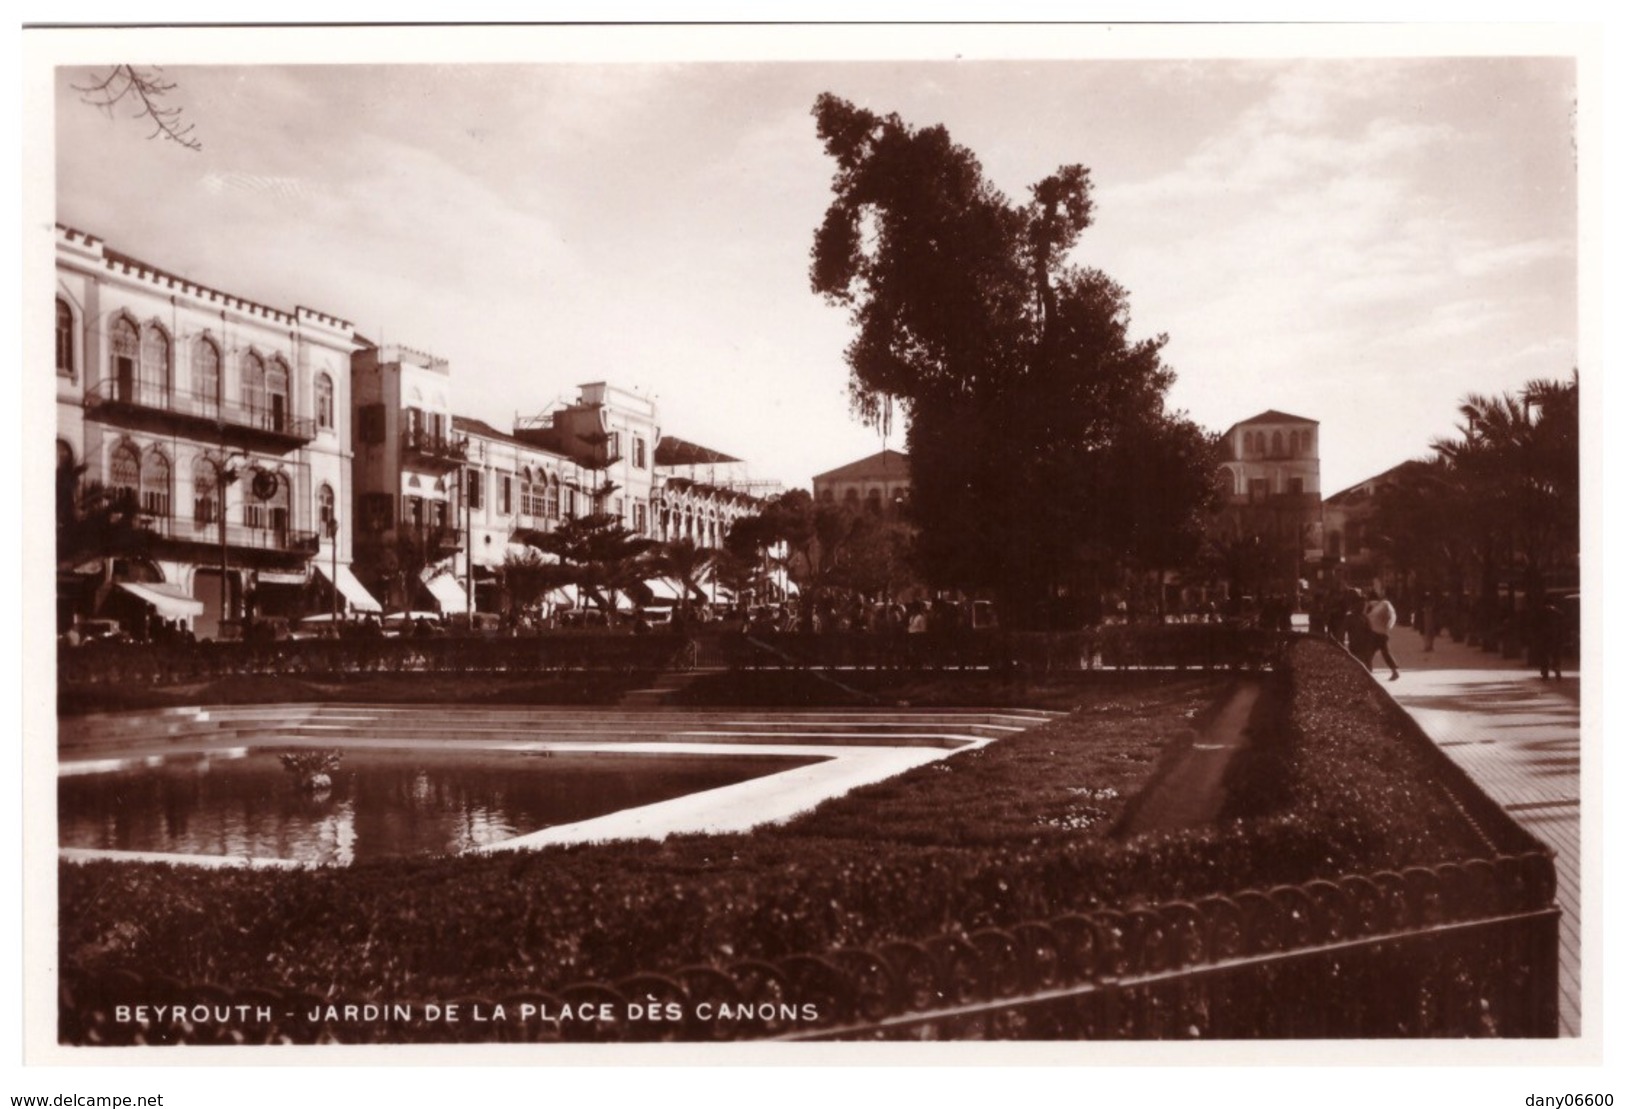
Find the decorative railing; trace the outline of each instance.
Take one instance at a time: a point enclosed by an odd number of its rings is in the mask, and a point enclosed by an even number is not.
[[[176,418],[200,431],[248,433],[252,436],[291,443],[309,442],[316,437],[316,423],[313,418],[296,415],[267,406],[249,406],[225,403],[216,399],[176,390],[155,382],[106,380],[87,390],[82,403],[90,414],[136,413],[157,413],[169,418]]]
[[[683,669],[728,667],[744,670],[861,668],[882,669],[982,669],[1029,673],[1106,668],[1232,669],[1268,667],[1281,639],[1277,634],[1211,625],[1190,625],[1192,633],[1166,640],[1152,627],[1146,635],[1070,633],[1053,636],[1015,636],[971,631],[921,635],[844,634],[755,636],[702,634],[687,638],[664,631],[644,636],[618,631],[552,631],[513,637],[490,633],[433,638],[368,636],[352,625],[341,639],[296,639],[267,644],[102,644],[61,648],[58,672],[62,683],[159,683],[247,673],[439,672],[533,672],[563,670]]]
[[[532,673],[598,671],[658,671],[668,668],[683,650],[684,640],[674,636],[644,636],[591,632],[560,632],[518,638],[469,635],[422,637],[407,633],[397,638],[358,633],[339,639],[290,639],[266,643],[125,644],[100,643],[60,648],[57,659],[60,685],[158,685],[246,674],[469,673]]]
[[[419,459],[454,466],[467,460],[467,438],[454,438],[435,434],[425,429],[408,427],[401,432],[401,449]]]
[[[231,548],[314,554],[318,548],[318,534],[313,531],[289,528],[255,527],[227,523],[225,527],[225,543]],[[221,541],[221,523],[205,522],[192,518],[148,514],[136,517],[136,527],[157,537],[180,542],[198,543],[218,549]]]
[[[1103,669],[1223,669],[1264,667],[1274,656],[1282,639],[1279,634],[1225,623],[1111,625],[1071,632],[1025,633],[970,629],[912,634],[900,631],[803,634],[798,632],[725,636],[704,643],[701,663],[745,670],[799,668],[949,669],[968,668],[1045,673],[1056,671]]]
[[[795,1040],[1108,1040],[1439,1037],[1548,1037],[1557,1035],[1558,912],[1550,853],[1529,854],[1348,877],[1133,909],[1109,910],[862,948],[636,975],[613,983],[584,983],[553,990],[520,986],[500,996],[369,1002],[260,989],[199,985],[120,973],[93,975],[66,968],[60,982],[60,1039],[79,1045],[164,1044]]]

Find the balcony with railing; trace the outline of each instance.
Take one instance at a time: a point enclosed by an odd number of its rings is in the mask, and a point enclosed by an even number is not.
[[[401,449],[404,461],[443,470],[449,470],[463,464],[467,458],[467,439],[434,433],[432,429],[420,427],[407,427],[401,433]]]
[[[305,556],[316,554],[320,536],[314,531],[288,526],[271,518],[262,526],[227,522],[223,536],[228,549],[234,551],[255,551],[278,555]],[[148,512],[134,517],[135,526],[155,539],[174,543],[198,545],[218,550],[222,537],[220,521],[211,515],[180,517]]]
[[[156,381],[111,379],[87,389],[83,401],[87,416],[152,431],[177,432],[196,438],[285,450],[311,442],[316,437],[316,420],[290,413],[285,397],[269,394],[261,405],[234,404],[172,388]]]

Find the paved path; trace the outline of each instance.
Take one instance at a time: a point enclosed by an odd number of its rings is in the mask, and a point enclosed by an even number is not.
[[[1205,825],[1216,821],[1226,799],[1224,775],[1235,755],[1251,741],[1249,727],[1262,687],[1258,680],[1239,681],[1223,705],[1200,733],[1193,731],[1179,738],[1172,762],[1141,792],[1124,821],[1122,832],[1130,836],[1150,831]]]
[[[1581,846],[1580,841],[1580,680],[1569,673],[1560,681],[1542,681],[1536,668],[1440,637],[1429,654],[1417,632],[1399,627],[1389,645],[1403,673],[1397,682],[1380,682],[1453,760],[1463,767],[1492,798],[1556,852],[1559,903],[1562,909],[1560,968],[1561,980],[1560,1018],[1563,1035],[1580,1035]]]

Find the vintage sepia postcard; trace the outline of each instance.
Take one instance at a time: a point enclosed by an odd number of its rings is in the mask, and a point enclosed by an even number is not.
[[[437,1062],[1281,1064],[1589,1062],[1600,1058],[1594,697],[1596,512],[1582,512],[1582,425],[1594,449],[1595,298],[1586,243],[1598,57],[1577,28],[718,26],[40,28],[25,31],[24,511],[55,529],[25,527],[26,1057],[58,1066]]]

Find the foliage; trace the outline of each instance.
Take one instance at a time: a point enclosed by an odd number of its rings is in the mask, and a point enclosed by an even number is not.
[[[163,78],[159,67],[144,68],[127,64],[110,66],[105,72],[91,76],[87,85],[72,86],[84,102],[111,115],[115,106],[124,103],[135,109],[132,118],[149,120],[154,128],[148,138],[161,138],[194,152],[202,150],[202,143],[194,134],[194,125],[181,123],[182,108],[167,106],[164,99],[178,86]]]
[[[85,480],[86,466],[58,466],[55,477],[56,564],[59,571],[70,571],[84,563],[99,559],[144,554],[150,546],[151,533],[139,526],[140,506],[133,493]]]
[[[561,581],[574,585],[597,607],[606,612],[614,611],[614,593],[637,587],[655,572],[654,554],[658,547],[657,541],[632,532],[613,514],[595,513],[587,516],[567,518],[553,531],[533,537],[532,545],[559,558]]]
[[[693,598],[704,596],[701,584],[708,572],[714,568],[721,552],[715,549],[699,546],[692,539],[685,536],[667,542],[655,549],[651,563],[655,572],[669,578],[681,594],[677,604],[677,616],[685,618],[692,612]]]
[[[1083,166],[1064,166],[1032,187],[1027,204],[1015,205],[985,179],[976,157],[937,127],[914,130],[894,115],[882,117],[825,93],[814,108],[820,138],[836,164],[833,200],[815,237],[811,269],[812,288],[848,312],[858,332],[846,352],[855,407],[867,420],[885,423],[895,402],[908,415],[912,515],[919,528],[918,566],[933,584],[993,590],[1009,620],[1030,624],[1042,600],[1062,589],[1096,588],[1104,571],[1126,565],[1165,567],[1194,553],[1197,518],[1211,501],[1215,442],[1186,419],[1162,408],[1173,374],[1160,360],[1166,337],[1131,341],[1127,293],[1103,273],[1067,261],[1092,216],[1091,180]]]
[[[1489,396],[1470,393],[1461,403],[1457,435],[1434,441],[1432,459],[1403,467],[1378,491],[1370,541],[1398,570],[1416,574],[1430,588],[1460,591],[1467,575],[1476,569],[1484,595],[1492,594],[1503,573],[1521,574],[1530,592],[1537,592],[1547,571],[1573,564],[1578,555],[1580,507],[1579,440],[1579,383],[1577,373],[1566,381],[1530,381],[1520,392]]]
[[[510,613],[516,615],[533,607],[551,591],[569,583],[573,577],[573,571],[563,566],[556,557],[551,558],[533,547],[520,551],[510,551],[505,557],[500,576]]]

